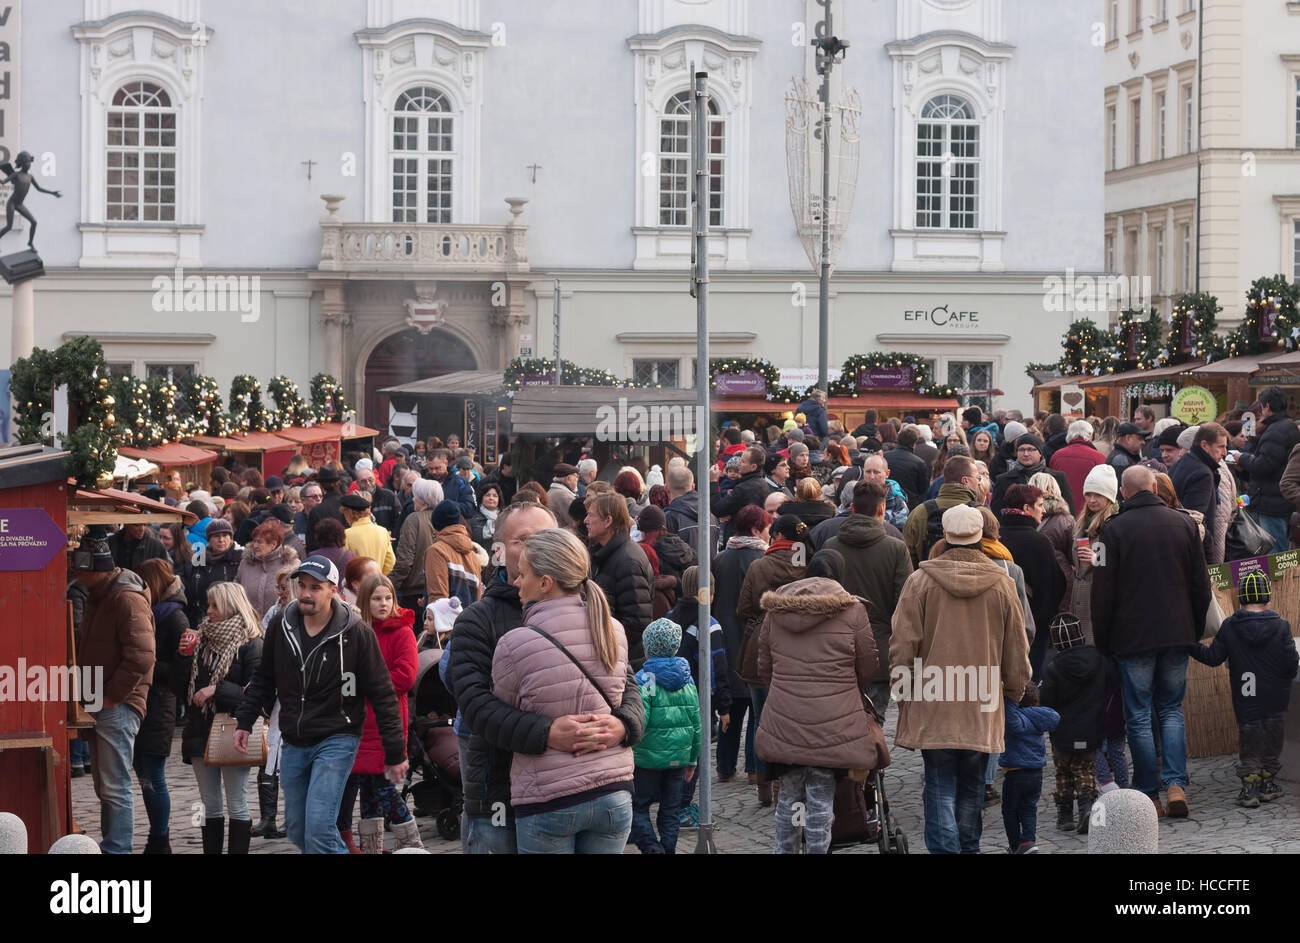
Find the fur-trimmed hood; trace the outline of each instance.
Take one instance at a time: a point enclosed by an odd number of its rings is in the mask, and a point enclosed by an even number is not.
[[[767,613],[781,615],[782,627],[793,632],[807,631],[830,618],[838,616],[862,600],[846,591],[836,581],[822,577],[811,577],[792,582],[777,590],[764,593],[760,600],[761,607]]]

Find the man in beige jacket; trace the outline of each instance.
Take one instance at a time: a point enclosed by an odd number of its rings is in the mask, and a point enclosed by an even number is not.
[[[1004,697],[1019,701],[1031,676],[1023,614],[1012,580],[980,550],[984,521],[978,509],[961,504],[944,511],[942,522],[948,549],[936,559],[923,561],[905,584],[892,618],[890,690],[900,706],[895,745],[922,751],[925,771],[924,800],[926,846],[931,853],[979,853],[984,797],[984,775],[990,754],[1004,751]]]

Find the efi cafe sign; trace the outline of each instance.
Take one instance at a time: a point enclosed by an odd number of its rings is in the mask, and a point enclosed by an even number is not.
[[[903,310],[903,319],[905,323],[948,329],[971,329],[980,327],[980,315],[978,311],[964,310],[945,304],[932,307]]]

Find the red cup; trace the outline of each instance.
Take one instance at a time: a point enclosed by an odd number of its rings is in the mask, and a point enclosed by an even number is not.
[[[191,628],[182,633],[179,646],[179,653],[187,656],[193,653],[199,639],[199,634]]]

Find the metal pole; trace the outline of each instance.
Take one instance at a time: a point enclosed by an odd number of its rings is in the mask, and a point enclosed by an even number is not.
[[[823,110],[821,131],[823,148],[821,202],[821,261],[819,285],[819,388],[828,391],[830,248],[830,193],[831,113],[830,99],[831,93],[831,74],[835,52],[823,45],[821,59],[823,65],[821,95]],[[834,36],[832,20],[832,0],[827,0],[825,16],[825,35],[827,39]]]
[[[709,409],[710,394],[708,348],[708,167],[706,147],[707,105],[707,72],[693,72],[695,78],[692,117],[693,142],[691,152],[694,177],[694,231],[697,322],[697,352],[696,385],[698,397],[695,421],[696,477],[699,500],[698,520],[704,523],[697,529],[698,587],[698,672],[701,726],[701,746],[697,769],[700,812],[696,854],[716,854],[712,831],[711,806],[711,677],[712,673],[711,610],[711,529],[709,525],[709,467],[711,460]]]
[[[555,278],[554,283],[553,321],[553,349],[555,365],[556,386],[562,385],[563,373],[560,351],[561,286],[559,280]]]

